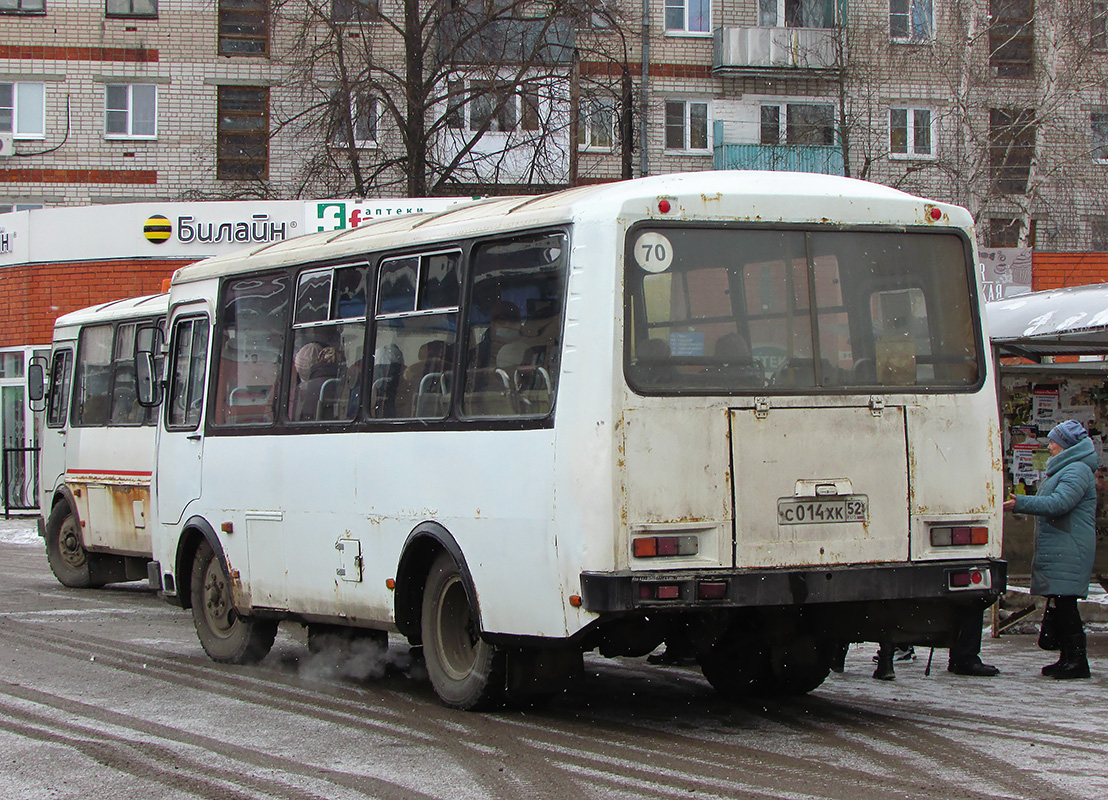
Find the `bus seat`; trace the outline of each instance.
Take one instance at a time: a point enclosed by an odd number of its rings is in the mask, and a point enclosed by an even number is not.
[[[315,419],[320,421],[325,420],[334,420],[342,418],[344,414],[340,413],[339,404],[342,380],[338,377],[326,379],[320,387],[319,396],[316,406]]]

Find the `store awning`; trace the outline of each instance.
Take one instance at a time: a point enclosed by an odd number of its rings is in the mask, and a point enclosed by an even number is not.
[[[1004,355],[1024,356],[1036,360],[1047,355],[1081,355],[1108,354],[1108,283],[1034,292],[986,304],[991,343]]]

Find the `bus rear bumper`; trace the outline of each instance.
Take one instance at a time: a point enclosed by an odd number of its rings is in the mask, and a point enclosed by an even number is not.
[[[589,572],[581,573],[582,608],[597,614],[649,609],[719,609],[908,600],[949,600],[987,607],[1006,590],[1007,562],[997,559],[968,560],[767,569]]]

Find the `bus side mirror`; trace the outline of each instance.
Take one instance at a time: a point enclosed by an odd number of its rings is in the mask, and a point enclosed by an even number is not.
[[[142,326],[137,331],[135,341],[134,362],[138,403],[144,407],[155,407],[161,404],[163,387],[158,370],[162,338],[160,326]]]
[[[135,371],[137,383],[137,400],[142,407],[154,407],[161,404],[161,385],[157,375],[154,354],[148,351],[140,351],[135,358]]]
[[[37,356],[32,358],[28,366],[27,377],[27,387],[29,404],[32,411],[39,412],[45,410],[47,394],[45,376],[46,360]]]

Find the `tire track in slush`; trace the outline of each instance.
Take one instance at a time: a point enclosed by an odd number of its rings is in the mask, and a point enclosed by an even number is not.
[[[459,738],[458,716],[470,722],[481,718],[476,715],[460,714],[430,702],[417,707],[417,701],[400,692],[389,692],[401,708],[390,708],[366,703],[366,691],[352,692],[344,686],[336,698],[336,686],[305,688],[301,680],[255,667],[228,667],[204,660],[201,666],[172,661],[152,653],[125,654],[119,644],[85,634],[61,636],[55,634],[12,630],[13,626],[27,625],[0,618],[0,635],[20,638],[40,650],[46,649],[84,662],[92,651],[99,666],[122,670],[144,678],[154,678],[190,689],[324,721],[362,732],[369,730],[394,739],[408,736],[410,741],[398,743],[435,746],[461,764],[472,760],[474,750],[487,757],[487,747]],[[473,779],[493,796],[547,798],[552,784],[560,784],[558,776],[531,771],[534,753],[514,751],[501,753],[504,764],[515,765],[512,771],[477,774]],[[582,792],[578,781],[562,786],[567,796]],[[366,717],[367,710],[385,719]],[[260,683],[263,677],[270,686]]]
[[[564,712],[506,716],[462,715],[467,724],[458,726],[458,713],[442,708],[413,688],[402,691],[375,684],[371,703],[363,690],[351,691],[347,685],[306,688],[300,680],[262,668],[224,667],[205,661],[186,665],[140,648],[132,655],[120,652],[120,643],[82,634],[85,649],[59,636],[49,642],[58,653],[84,660],[90,647],[96,649],[103,665],[299,715],[307,714],[337,724],[435,746],[460,761],[496,758],[503,764],[494,775],[488,770],[471,776],[492,796],[514,797],[589,796],[598,781],[613,789],[655,797],[687,796],[688,791],[720,788],[725,796],[778,797],[786,787],[819,797],[856,798],[859,785],[874,784],[873,766],[879,768],[881,786],[908,797],[934,797],[937,779],[948,797],[987,798],[1006,795],[1013,787],[998,785],[989,791],[968,791],[964,781],[1000,769],[1012,775],[1012,764],[977,753],[961,754],[957,775],[950,777],[954,741],[928,731],[928,726],[875,712],[862,713],[814,698],[764,708],[760,715],[743,706],[725,706],[727,713],[718,713],[719,701],[712,696],[707,715],[728,742],[672,732],[672,718],[659,722],[660,734],[650,719],[621,724],[605,717],[627,711],[616,696],[587,711],[584,721],[569,719]],[[780,753],[771,749],[733,741],[736,711],[747,727],[771,725],[790,729],[793,734],[834,741],[836,747],[871,765],[869,770],[841,766],[829,776],[826,761]],[[1057,787],[1032,778],[1018,781],[1022,796],[1042,798],[1058,792]],[[710,692],[698,679],[672,678],[672,683],[703,702]],[[41,648],[43,633],[26,634]],[[458,734],[477,729],[471,743]],[[25,623],[1,620],[0,629]],[[860,729],[842,734],[843,722]],[[634,671],[620,664],[613,672]],[[367,712],[384,718],[380,721],[364,716]],[[267,684],[281,686],[280,694]]]

